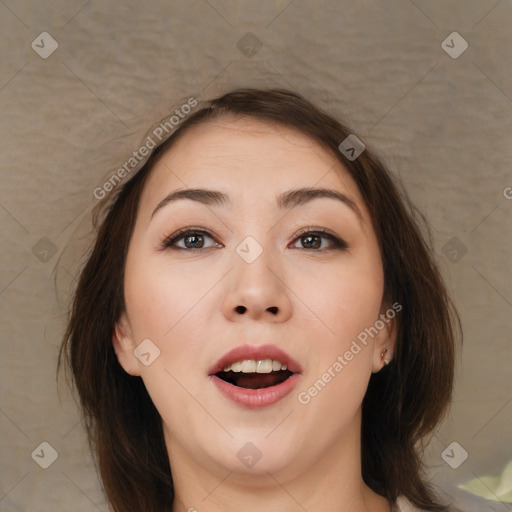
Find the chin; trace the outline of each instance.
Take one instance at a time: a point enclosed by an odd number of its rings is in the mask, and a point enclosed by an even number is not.
[[[301,471],[299,461],[302,456],[297,447],[301,443],[294,443],[291,438],[286,439],[276,435],[274,439],[265,438],[269,432],[266,428],[260,436],[256,436],[253,430],[245,436],[243,431],[238,431],[235,439],[231,439],[225,443],[215,442],[216,450],[209,454],[214,463],[225,472],[232,472],[230,479],[235,478],[241,482],[246,482],[248,476],[252,478],[261,477],[260,486],[268,485],[269,473],[276,478],[279,473],[284,480]]]

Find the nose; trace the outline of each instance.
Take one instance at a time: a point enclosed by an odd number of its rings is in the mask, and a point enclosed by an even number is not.
[[[236,253],[234,255],[234,267],[229,274],[227,284],[227,290],[224,297],[223,312],[230,321],[236,321],[252,319],[277,323],[286,321],[291,315],[292,304],[290,298],[291,291],[287,285],[286,270],[282,269],[269,251],[264,250],[254,261],[249,263]]]

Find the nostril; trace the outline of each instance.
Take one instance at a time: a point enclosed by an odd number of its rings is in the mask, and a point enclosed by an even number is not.
[[[235,309],[237,313],[244,314],[247,309],[246,307],[242,306],[237,306]],[[278,308],[276,307],[270,307],[266,309],[271,312],[273,315],[277,314],[278,310]]]

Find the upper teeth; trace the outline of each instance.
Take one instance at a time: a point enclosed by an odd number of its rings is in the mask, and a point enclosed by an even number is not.
[[[223,371],[227,372],[228,371],[248,373],[270,373],[273,371],[286,370],[288,365],[280,363],[280,361],[268,359],[262,360],[248,360],[238,361],[224,367]]]

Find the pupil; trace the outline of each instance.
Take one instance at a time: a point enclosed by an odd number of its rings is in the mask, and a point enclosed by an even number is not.
[[[187,237],[186,236],[185,243],[188,248],[189,246],[188,242],[191,240],[199,238],[201,238],[201,235],[191,235]],[[199,245],[195,244],[192,241],[192,246],[195,248],[204,246],[203,245],[203,243],[199,243]]]
[[[317,242],[313,244],[313,246],[307,242],[306,243],[307,246],[317,248],[322,244],[319,244],[318,242],[320,238],[318,235],[309,235],[302,238],[305,240],[310,241],[315,237]]]
[[[319,235],[309,235],[302,238],[306,246],[315,248],[319,248],[321,244]],[[203,242],[197,242],[198,239],[202,239],[202,235],[191,235],[185,238],[185,243],[188,248],[190,245],[195,248],[199,247],[200,249],[203,245]],[[196,243],[189,241],[196,239]],[[316,240],[312,243],[311,242],[312,240]]]

